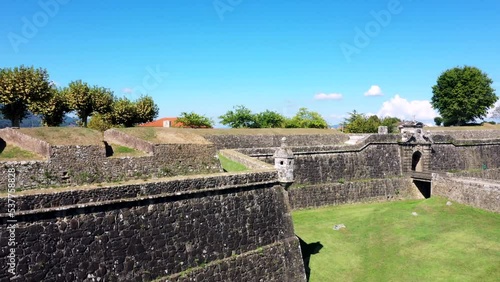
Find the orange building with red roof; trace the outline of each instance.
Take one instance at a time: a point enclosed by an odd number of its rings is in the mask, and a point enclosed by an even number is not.
[[[150,122],[141,124],[138,126],[145,127],[183,127],[183,124],[179,122],[177,122],[177,117],[166,117]]]

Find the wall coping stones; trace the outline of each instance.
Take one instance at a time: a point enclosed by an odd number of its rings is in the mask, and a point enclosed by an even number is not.
[[[152,155],[154,151],[154,144],[145,140],[130,135],[118,130],[114,129],[109,129],[104,132],[104,140],[109,143],[115,143],[124,146],[130,147],[137,150],[143,151]]]
[[[36,153],[45,157],[50,157],[50,144],[47,142],[33,137],[23,133],[17,129],[9,128],[0,129],[0,138],[7,142],[19,147]]]
[[[247,168],[252,169],[268,169],[273,170],[274,166],[251,157],[237,151],[229,149],[224,149],[226,150],[220,150],[219,153],[223,156],[232,160],[240,163],[246,166]]]
[[[16,215],[71,209],[123,202],[134,202],[175,196],[177,197],[199,193],[203,193],[233,189],[242,189],[252,186],[269,186],[278,185],[277,172],[273,170],[258,170],[250,172],[226,173],[213,174],[209,176],[182,176],[146,182],[103,187],[84,187],[76,188],[72,187],[53,189],[33,190],[16,192],[16,201],[19,210]],[[8,198],[6,194],[1,194],[0,199],[0,217],[8,217],[6,211]]]

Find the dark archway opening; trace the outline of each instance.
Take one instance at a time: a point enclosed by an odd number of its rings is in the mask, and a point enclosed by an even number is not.
[[[418,151],[416,151],[412,156],[412,171],[416,171],[421,172],[423,171],[422,163],[421,161],[422,153]]]
[[[426,199],[431,197],[431,182],[415,180],[413,182],[420,192]]]

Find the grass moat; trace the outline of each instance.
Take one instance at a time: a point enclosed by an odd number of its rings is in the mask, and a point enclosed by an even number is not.
[[[309,256],[310,282],[339,281],[499,281],[500,275],[500,215],[456,203],[447,206],[447,199],[433,197],[428,199],[367,204],[336,206],[314,209],[295,211],[293,217],[296,234],[310,247],[304,249]],[[344,224],[345,228],[334,230],[334,226]]]

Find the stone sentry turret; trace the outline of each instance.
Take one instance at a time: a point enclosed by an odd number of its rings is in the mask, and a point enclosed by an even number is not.
[[[292,151],[287,145],[285,136],[281,140],[281,146],[277,148],[274,154],[274,158],[275,166],[278,172],[278,178],[281,184],[287,189],[294,181],[294,177],[293,173],[294,167],[294,156]]]

